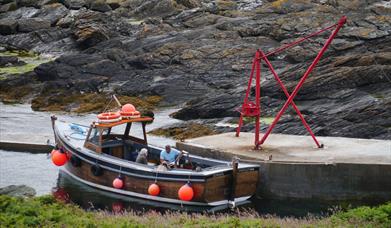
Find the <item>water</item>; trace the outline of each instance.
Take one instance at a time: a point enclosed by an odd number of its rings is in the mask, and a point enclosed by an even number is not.
[[[58,172],[58,168],[52,165],[51,161],[47,159],[47,154],[36,154],[24,153],[12,152],[0,150],[0,187],[11,185],[20,185],[24,184],[28,186],[33,187],[36,191],[38,195],[42,195],[50,193],[52,189],[57,183]]]
[[[29,105],[25,104],[21,105],[5,105],[0,102],[0,140],[33,142],[40,143],[46,143],[47,138],[53,142],[53,133],[50,120],[50,116],[54,114],[61,120],[86,125],[90,125],[92,121],[96,121],[96,114],[91,114],[81,115],[60,113],[38,112],[32,111]],[[169,114],[177,110],[175,109],[165,109],[155,112],[155,121],[152,123],[147,125],[147,131],[151,130],[172,124],[177,123],[181,121],[169,117]],[[163,146],[167,144],[176,145],[174,140],[158,136],[148,135],[149,142],[154,145],[159,146]],[[142,138],[142,130],[138,123],[133,125],[131,132],[131,134]]]

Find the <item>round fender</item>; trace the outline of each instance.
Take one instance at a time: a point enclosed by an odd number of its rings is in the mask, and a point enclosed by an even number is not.
[[[81,165],[81,159],[79,157],[75,156],[71,156],[70,160],[71,164],[75,167],[80,167]]]
[[[91,166],[91,171],[94,176],[101,176],[103,174],[103,170],[98,164],[94,164],[96,165]]]

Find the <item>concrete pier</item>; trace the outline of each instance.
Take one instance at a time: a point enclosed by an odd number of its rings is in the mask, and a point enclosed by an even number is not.
[[[317,137],[325,146],[319,150],[309,136],[299,136],[275,134],[270,136],[260,150],[253,150],[254,144],[254,133],[241,133],[240,137],[235,137],[235,133],[226,133],[224,134],[202,137],[176,143],[178,148],[201,156],[229,160],[235,155],[247,162],[254,162],[260,165],[260,177],[257,195],[262,198],[279,199],[289,198],[294,199],[339,200],[391,200],[391,140],[381,140],[359,139],[336,137]]]
[[[33,135],[21,134],[2,134],[0,138],[0,149],[5,150],[18,152],[41,153],[49,153],[53,148],[52,144],[54,144],[54,136],[47,134],[37,134]]]

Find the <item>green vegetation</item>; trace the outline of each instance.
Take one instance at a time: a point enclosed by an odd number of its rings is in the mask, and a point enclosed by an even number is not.
[[[12,50],[8,51],[0,52],[0,56],[13,56],[23,58],[32,58],[37,57],[37,54],[33,52],[29,51],[19,50]]]
[[[132,25],[139,25],[143,23],[145,21],[143,20],[139,20],[134,18],[130,18],[130,19],[125,20],[128,21],[126,22]]]
[[[6,79],[5,75],[16,74],[20,74],[29,72],[33,71],[34,68],[41,64],[52,60],[49,58],[44,58],[33,52],[31,52],[20,50],[12,50],[14,51],[10,51],[0,52],[0,56],[13,56],[18,57],[19,61],[22,61],[26,63],[21,65],[13,66],[0,67],[0,75],[2,79]]]
[[[391,227],[391,202],[387,203],[387,204],[376,207],[372,207],[364,206],[349,210],[345,212],[340,212],[332,216],[330,220],[334,225],[347,224],[351,224],[348,226],[355,227]]]
[[[46,196],[26,199],[20,198],[15,198],[0,195],[0,226],[3,227],[391,227],[391,203],[376,207],[361,207],[343,212],[338,212],[330,217],[326,218],[319,218],[309,217],[300,219],[292,218],[281,218],[274,216],[260,216],[254,212],[245,211],[228,214],[191,214],[176,212],[167,212],[163,214],[153,211],[141,213],[122,211],[124,212],[110,213],[105,211],[91,212],[87,212],[74,205],[58,202],[51,196]]]
[[[175,127],[167,128],[161,128],[153,130],[147,133],[149,133],[155,135],[167,137],[171,137],[178,140],[182,140],[190,138],[194,138],[204,136],[216,134],[216,132],[211,128],[207,126],[199,124],[194,123],[184,126]]]
[[[7,74],[20,74],[30,72],[34,70],[34,68],[38,66],[40,64],[33,63],[29,63],[19,66],[14,66],[4,67],[0,68],[0,75]]]
[[[274,118],[275,117],[261,117],[260,119],[261,123],[268,125],[269,125],[273,122]],[[255,119],[254,117],[244,117],[243,120],[243,124],[254,123]],[[236,124],[238,123],[239,119],[240,118],[232,118],[229,122],[229,123]]]

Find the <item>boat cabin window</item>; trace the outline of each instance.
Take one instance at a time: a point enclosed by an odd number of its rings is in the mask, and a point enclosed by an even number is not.
[[[92,128],[88,138],[87,140],[92,143],[96,145],[99,145],[99,133],[97,129],[98,128]]]

